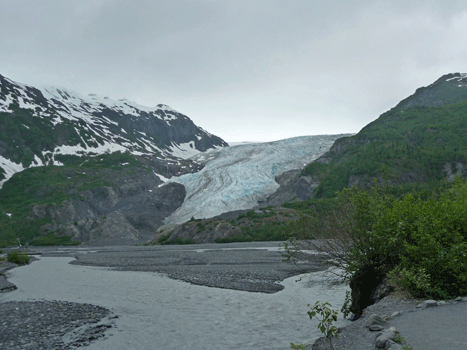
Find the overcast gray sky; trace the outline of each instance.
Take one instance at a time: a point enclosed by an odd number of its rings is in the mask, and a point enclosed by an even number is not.
[[[189,116],[196,124],[228,141],[271,141],[295,136],[355,132],[422,86],[426,86],[444,74],[454,72],[467,72],[467,1],[400,0],[382,1],[356,0],[282,0],[224,0],[128,0],[0,0],[0,74],[16,81],[32,85],[59,85],[83,94],[94,93],[116,99],[126,98],[147,106],[163,103]]]

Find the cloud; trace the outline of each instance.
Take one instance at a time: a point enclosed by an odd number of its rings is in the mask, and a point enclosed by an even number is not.
[[[117,98],[125,97],[147,105],[165,103],[186,114],[204,128],[225,138],[236,136],[234,142],[242,135],[258,135],[264,140],[314,133],[355,132],[422,85],[428,85],[444,73],[465,70],[467,47],[467,4],[463,1],[369,1],[293,1],[259,0],[216,1],[162,0],[157,1],[83,0],[78,2],[17,0],[2,2],[0,14],[0,44],[0,73],[23,83],[60,85],[85,93],[93,92]]]

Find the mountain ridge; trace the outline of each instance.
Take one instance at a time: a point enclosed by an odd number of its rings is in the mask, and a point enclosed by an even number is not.
[[[187,158],[204,151],[229,146],[225,141],[197,126],[188,117],[165,105],[146,107],[124,99],[115,100],[95,95],[84,96],[63,88],[45,87],[39,88],[15,82],[0,75],[0,247],[21,243],[36,244],[74,244],[78,242],[95,245],[110,244],[132,244],[145,242],[171,213],[182,204],[186,193],[182,184],[165,184],[171,177],[201,170],[203,166]]]
[[[162,158],[188,158],[200,152],[227,146],[225,141],[197,126],[186,116],[161,103],[155,107],[145,107],[125,99],[115,100],[93,94],[86,96],[61,88],[48,87],[38,88],[18,83],[0,75],[0,146],[0,179],[2,183],[18,170],[22,170],[30,166],[53,165],[64,165],[57,156],[70,155],[97,154],[117,152],[127,152],[139,156],[147,155],[151,156],[156,155]]]
[[[467,73],[451,73],[442,76],[430,85],[416,89],[414,93],[401,101],[395,106],[364,127],[355,135],[338,139],[327,152],[313,162],[307,165],[300,175],[282,188],[279,192],[289,190],[294,191],[293,187],[301,189],[301,194],[308,193],[303,199],[311,198],[334,197],[336,192],[348,187],[371,187],[375,177],[381,185],[387,182],[394,185],[412,186],[442,179],[452,179],[453,175],[467,176],[467,157],[462,146],[467,135]],[[307,189],[296,185],[306,179],[314,185]]]

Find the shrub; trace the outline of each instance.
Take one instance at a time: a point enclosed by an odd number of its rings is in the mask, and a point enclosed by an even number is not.
[[[334,214],[324,218],[307,221],[309,236],[314,235],[319,240],[307,240],[303,242],[289,244],[286,256],[294,257],[304,249],[316,250],[331,263],[345,270],[344,280],[355,282],[352,287],[352,311],[362,309],[355,306],[358,295],[363,295],[356,288],[366,288],[370,290],[378,284],[381,278],[389,274],[392,280],[415,296],[443,299],[467,294],[467,181],[458,179],[452,184],[433,192],[414,191],[399,197],[395,197],[393,188],[374,186],[371,190],[346,189],[340,193],[340,209]],[[368,281],[354,281],[360,277],[365,278],[365,271],[371,271],[375,286],[368,286]]]
[[[20,265],[24,265],[29,264],[30,260],[30,257],[23,253],[18,251],[9,251],[7,255],[7,261],[13,263]]]
[[[429,291],[431,287],[429,282],[430,276],[426,272],[424,268],[413,269],[402,268],[398,265],[396,268],[388,273],[388,276],[391,284],[397,286],[402,289],[408,291],[415,297],[423,297],[427,291]]]
[[[329,343],[329,348],[334,349],[332,345],[332,338],[337,336],[338,329],[333,323],[337,321],[337,316],[338,312],[336,310],[330,309],[331,305],[329,303],[317,301],[312,307],[309,303],[308,305],[311,309],[307,313],[311,321],[314,317],[319,321],[318,328],[325,336]],[[291,343],[291,349],[305,349],[302,344],[297,344]]]

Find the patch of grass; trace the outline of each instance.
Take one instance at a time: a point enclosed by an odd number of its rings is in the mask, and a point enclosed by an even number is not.
[[[171,232],[167,234],[160,237],[159,238],[156,243],[157,244],[168,244],[166,243],[167,241],[170,237],[172,233]]]
[[[179,245],[194,244],[194,243],[193,239],[185,239],[177,238],[171,241],[165,241],[160,245]]]
[[[71,237],[67,236],[57,236],[53,234],[48,234],[48,235],[40,237],[34,238],[29,244],[32,246],[62,246],[60,245],[67,246],[78,245],[82,244],[80,242],[72,241]]]
[[[7,255],[7,261],[13,263],[20,265],[25,265],[29,264],[31,258],[22,252],[18,251],[9,251]]]

